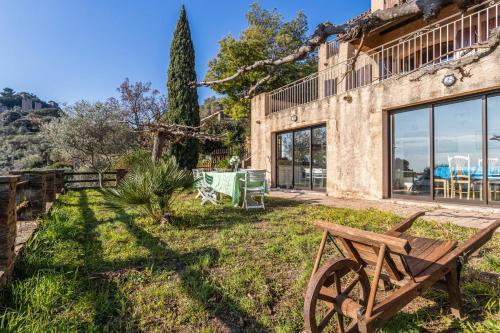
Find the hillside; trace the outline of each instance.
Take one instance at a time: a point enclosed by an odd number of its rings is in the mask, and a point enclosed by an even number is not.
[[[54,102],[47,103],[40,100],[34,95],[25,93],[17,94],[13,93],[9,96],[5,97],[6,88],[3,93],[0,93],[0,173],[10,170],[20,168],[29,168],[42,167],[50,163],[48,151],[48,147],[39,133],[41,125],[51,121],[62,116],[62,112]]]

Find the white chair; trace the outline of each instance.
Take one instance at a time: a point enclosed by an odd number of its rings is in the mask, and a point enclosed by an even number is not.
[[[313,168],[312,173],[313,177],[312,181],[314,186],[316,184],[316,180],[320,180],[318,181],[320,182],[322,187],[325,187],[326,177],[326,169],[322,168]]]
[[[488,162],[487,171],[483,170],[482,169],[483,175],[483,177],[488,177],[488,192],[489,200],[491,200],[492,196],[492,192],[496,193],[495,194],[495,198],[496,198],[498,181],[496,180],[491,181],[490,177],[491,173],[490,172],[496,168],[499,160],[498,158],[488,158]],[[478,161],[478,165],[481,170],[483,167],[483,159],[479,157]],[[482,184],[480,184],[480,192],[482,189]]]
[[[457,192],[461,200],[464,194],[467,194],[467,200],[470,200],[470,195],[472,187],[470,161],[470,155],[456,155],[452,157],[448,156],[448,159],[450,171],[451,185],[451,197],[454,198]],[[464,191],[464,187],[466,187],[466,191]]]
[[[260,208],[265,209],[264,200],[265,191],[266,183],[266,170],[249,170],[245,172],[245,178],[239,180],[244,182],[242,189],[244,193],[243,201],[243,205],[247,210],[253,208]],[[260,198],[260,200],[255,200],[256,197]]]
[[[488,168],[491,169],[495,168],[497,164],[499,159],[497,158],[488,158]],[[480,158],[478,160],[478,165],[481,169],[483,165],[483,160],[484,159]]]
[[[206,175],[203,171],[198,169],[193,169],[193,173],[195,180],[195,187],[198,191],[196,198],[202,197],[201,204],[203,205],[207,202],[211,202],[212,204],[217,205],[217,195],[211,186],[213,181],[213,177]]]
[[[197,194],[195,198],[196,199],[198,199],[201,195],[202,197],[201,186],[201,179],[203,176],[202,170],[200,169],[194,169],[192,170],[194,181],[194,189],[197,190]]]

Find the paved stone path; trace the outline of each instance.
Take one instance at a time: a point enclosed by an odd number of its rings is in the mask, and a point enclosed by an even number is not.
[[[342,208],[365,209],[372,208],[384,211],[391,211],[398,215],[405,217],[409,216],[419,211],[424,210],[427,212],[424,218],[430,220],[441,222],[450,222],[460,226],[479,228],[483,228],[487,226],[492,222],[500,217],[500,208],[495,208],[472,206],[464,206],[453,204],[441,204],[426,202],[413,202],[393,200],[375,200],[334,198],[321,193],[292,191],[283,191],[271,190],[270,195],[274,197],[297,200],[312,204],[316,204]]]

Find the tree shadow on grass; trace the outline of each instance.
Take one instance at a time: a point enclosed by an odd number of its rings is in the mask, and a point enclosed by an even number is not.
[[[188,296],[209,313],[210,317],[216,319],[218,323],[222,323],[223,329],[233,332],[267,332],[268,330],[259,320],[251,315],[225,293],[219,284],[211,278],[206,270],[217,262],[219,257],[218,249],[211,247],[204,247],[195,251],[182,253],[171,249],[161,238],[153,235],[135,222],[133,217],[122,209],[116,209],[117,219],[125,224],[129,232],[135,236],[139,244],[149,249],[151,255],[150,262],[153,266],[153,271],[174,271],[177,275],[182,288]]]
[[[137,331],[137,328],[131,320],[132,316],[127,296],[119,288],[116,282],[112,279],[95,279],[92,273],[96,270],[106,269],[115,265],[104,260],[102,243],[99,239],[99,235],[96,229],[101,222],[97,218],[89,203],[87,191],[80,191],[79,202],[81,215],[84,219],[86,241],[84,243],[84,251],[85,263],[83,268],[85,288],[90,291],[91,298],[95,308],[93,315],[93,321],[97,326],[99,330],[112,331]]]
[[[382,326],[383,332],[391,333],[402,332],[439,332],[444,333],[461,331],[460,321],[451,315],[449,294],[441,290],[430,290],[424,293],[422,297],[433,302],[433,304],[421,307],[412,313],[404,312],[400,311]],[[493,290],[498,287],[498,281],[491,279],[483,279],[479,282],[476,277],[480,275],[480,271],[470,268],[466,270],[466,275],[462,279],[461,285],[462,301],[462,310],[465,322],[474,323],[482,322],[486,320],[486,310],[488,302],[492,299],[493,295],[484,295],[484,290]],[[444,322],[449,324],[448,327],[438,330],[433,326],[428,329],[422,327],[422,323],[431,323],[438,320],[444,316],[448,316],[450,321]],[[483,284],[479,288],[477,285],[465,287],[465,283]],[[437,325],[442,326],[443,322]]]
[[[246,209],[240,206],[234,207],[226,195],[220,200],[218,205],[213,205],[209,202],[202,207],[200,199],[189,198],[187,201],[190,205],[199,206],[198,209],[183,210],[181,214],[177,214],[174,218],[173,225],[180,229],[188,228],[190,229],[194,228],[202,230],[206,230],[215,229],[219,230],[231,228],[243,224],[254,224],[259,222],[269,214],[288,208],[298,207],[304,203],[298,201],[278,198],[272,198],[266,197],[265,201],[266,209]]]
[[[69,219],[68,215],[52,210],[47,220],[28,245],[15,267],[14,277],[17,281],[8,285],[3,296],[5,306],[11,308],[18,317],[26,316],[26,323],[50,330],[76,330],[87,331],[137,331],[135,324],[130,320],[131,314],[127,296],[120,289],[114,280],[95,278],[93,271],[114,265],[103,259],[103,250],[97,229],[100,223],[90,205],[87,192],[80,190],[77,194],[79,215],[79,219]],[[52,287],[58,290],[56,294],[47,294],[41,306],[51,304],[47,319],[42,313],[32,316],[26,313],[26,304],[34,304],[31,310],[36,312],[39,300],[28,294],[19,299],[14,296],[20,292],[14,288],[23,288],[23,282],[27,288],[34,281],[52,281],[58,285]],[[88,303],[91,308],[90,313],[81,317],[81,312],[86,310]],[[66,317],[59,316],[62,309],[71,316]]]

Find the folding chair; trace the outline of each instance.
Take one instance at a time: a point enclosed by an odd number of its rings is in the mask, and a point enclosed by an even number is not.
[[[244,182],[243,189],[244,192],[243,205],[246,209],[256,208],[260,208],[265,209],[264,200],[266,180],[266,170],[247,170],[245,173],[245,178],[239,180]],[[256,196],[261,199],[259,201],[255,200]]]

